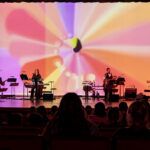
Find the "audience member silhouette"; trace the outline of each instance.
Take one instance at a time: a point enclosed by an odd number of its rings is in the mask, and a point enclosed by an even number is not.
[[[53,118],[56,114],[58,110],[58,108],[55,104],[54,107],[53,105],[48,113],[48,119],[50,120],[54,119]]]
[[[42,126],[43,124],[43,118],[39,113],[35,112],[31,113],[28,117],[28,121],[30,126]]]
[[[52,116],[53,115],[57,112],[58,108],[55,104],[53,107],[52,105],[51,111]]]
[[[86,111],[88,115],[91,115],[92,111],[92,107],[89,105],[88,104],[85,108]]]
[[[139,136],[141,137],[142,136],[150,136],[150,131],[148,128],[147,130],[147,125],[149,121],[149,106],[143,101],[137,101],[133,103],[132,103],[129,108],[127,116],[128,128],[123,128],[119,130],[118,131],[115,135],[116,136],[137,136],[135,137]]]
[[[31,106],[30,109],[30,114],[32,112],[36,112],[36,108],[33,106]]]
[[[120,115],[119,119],[119,123],[124,126],[128,125],[127,124],[126,118],[128,107],[126,102],[121,102],[119,105],[119,113],[120,111],[119,117]]]
[[[86,118],[86,113],[82,105],[80,98],[77,94],[73,93],[66,93],[68,94],[64,95],[60,103],[57,114],[55,116],[52,120],[50,124],[50,134],[53,135],[73,136],[91,136],[91,135],[95,136],[99,134],[97,126],[91,122]]]
[[[98,102],[95,106],[94,113],[94,115],[91,115],[89,118],[96,123],[100,125],[101,124],[105,124],[106,122],[106,117],[105,106],[102,102]]]
[[[108,126],[112,127],[116,127],[116,128],[120,126],[119,121],[118,123],[119,119],[119,108],[117,107],[113,107],[109,109],[108,112],[108,117],[107,115],[108,119],[107,126],[110,127]]]
[[[11,113],[13,114],[9,114],[8,119],[8,125],[23,125],[23,117],[21,113]]]
[[[37,109],[37,111],[43,118],[44,123],[47,123],[49,120],[47,116],[47,112],[45,107],[43,106],[39,106]]]

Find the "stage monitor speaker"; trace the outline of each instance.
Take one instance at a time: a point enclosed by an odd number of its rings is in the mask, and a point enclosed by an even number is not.
[[[125,98],[136,98],[137,94],[137,88],[126,88],[125,91]]]
[[[47,93],[43,94],[43,100],[45,100],[50,101],[48,100],[52,101],[53,99],[53,94],[51,93]]]
[[[112,94],[110,97],[109,101],[112,102],[118,102],[119,100],[119,95],[117,94]]]

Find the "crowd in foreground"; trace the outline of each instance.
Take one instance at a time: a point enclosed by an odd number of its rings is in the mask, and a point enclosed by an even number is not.
[[[33,126],[43,126],[48,123],[48,132],[50,136],[102,136],[101,131],[105,128],[112,128],[116,129],[113,136],[150,136],[150,106],[147,99],[139,99],[135,101],[128,107],[126,102],[121,102],[118,107],[108,107],[106,110],[104,103],[100,102],[96,104],[94,110],[89,106],[83,107],[80,98],[77,94],[73,93],[68,93],[63,96],[59,107],[54,106],[48,111],[43,105],[37,108],[33,107],[30,108],[30,112],[24,116],[20,113],[13,113],[8,116],[7,122],[0,121],[0,123],[4,125],[10,125]]]
[[[147,100],[148,99],[139,99],[131,104],[129,108],[128,107],[126,103],[127,102],[121,102],[118,107],[112,107],[105,109],[105,105],[104,104],[100,102],[96,104],[94,109],[92,110],[90,106],[88,106],[85,108],[83,107],[80,99],[79,96],[74,93],[67,93],[62,99],[60,105],[56,113],[53,117],[50,123],[50,134],[53,135],[63,135],[88,136],[100,136],[101,134],[101,130],[104,128],[115,128],[117,129],[115,133],[114,132],[114,136],[119,136],[123,135],[129,136],[133,135],[134,136],[143,136],[150,135],[149,129],[150,125],[150,114],[150,106]]]

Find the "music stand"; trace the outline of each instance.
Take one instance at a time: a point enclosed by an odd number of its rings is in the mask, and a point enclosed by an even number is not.
[[[28,78],[27,74],[20,74],[20,78],[23,80],[21,81],[28,80]],[[24,100],[24,95],[25,91],[24,84],[23,85],[23,98]]]
[[[7,82],[16,82],[18,80],[15,78],[8,78]]]
[[[12,76],[8,78],[7,81],[8,82],[11,84],[9,85],[11,88],[11,99],[14,95],[15,98],[15,87],[19,85],[19,83],[16,83],[17,79],[18,78],[14,78],[14,76]]]
[[[28,76],[25,74],[21,74],[20,76],[22,80],[28,80]]]

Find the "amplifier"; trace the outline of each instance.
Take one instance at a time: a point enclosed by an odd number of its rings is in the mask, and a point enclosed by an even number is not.
[[[49,101],[53,100],[53,94],[51,93],[47,93],[43,94],[43,100],[51,100]]]
[[[137,92],[137,88],[126,88],[125,91],[125,97],[128,98],[136,98]]]

